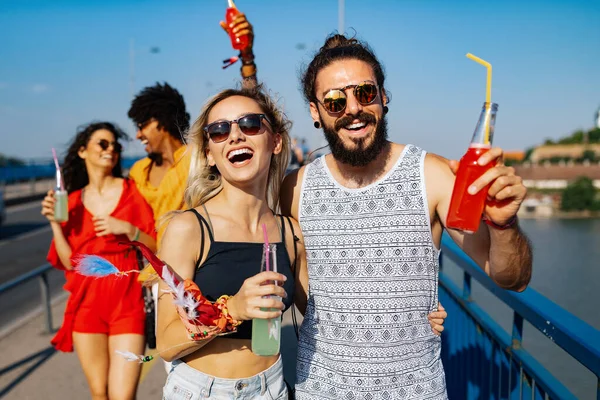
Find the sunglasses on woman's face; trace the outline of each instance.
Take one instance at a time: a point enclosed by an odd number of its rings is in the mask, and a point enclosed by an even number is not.
[[[247,114],[235,120],[227,121],[217,121],[207,125],[204,129],[210,139],[215,143],[223,142],[227,140],[232,130],[232,124],[237,124],[240,131],[245,135],[251,135],[249,136],[257,135],[263,132],[263,119],[270,123],[264,114],[255,114]]]
[[[111,146],[113,147],[113,151],[116,153],[121,153],[122,149],[122,145],[120,143],[116,142],[109,142],[108,140],[104,139],[100,139],[97,143],[103,151],[105,151]]]
[[[352,88],[353,88],[353,94],[359,103],[364,106],[371,104],[376,100],[379,91],[377,85],[368,81],[364,81],[356,85],[349,85],[342,88],[329,90],[325,95],[322,102],[318,100],[327,111],[331,113],[340,113],[344,111],[347,105],[347,99],[346,90]]]

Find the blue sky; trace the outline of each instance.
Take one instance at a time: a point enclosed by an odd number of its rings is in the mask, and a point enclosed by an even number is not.
[[[392,94],[389,116],[390,138],[396,142],[417,144],[427,150],[453,158],[459,157],[467,146],[485,96],[485,69],[464,56],[468,51],[490,62],[494,67],[492,101],[500,103],[494,143],[506,149],[520,149],[593,126],[595,112],[600,106],[600,1],[508,1],[497,2],[408,0],[373,2],[346,0],[344,26],[349,33],[351,27],[374,48],[387,73],[386,89]],[[162,80],[182,91],[193,119],[208,96],[235,84],[240,64],[223,71],[220,61],[235,54],[218,23],[225,15],[226,0],[196,0],[80,1],[3,0],[0,4],[0,153],[23,157],[49,157],[51,146],[63,150],[79,125],[94,120],[116,121],[132,135],[136,134],[126,114],[131,100],[129,42],[135,40],[135,90]],[[331,32],[338,28],[338,2],[334,0],[237,0],[237,4],[255,26],[255,52],[259,75],[294,122],[293,135],[306,137],[312,147],[322,143],[322,133],[312,127],[311,117],[299,91],[298,72]],[[142,146],[135,142],[128,145],[128,154],[142,154]],[[161,49],[157,55],[148,51],[153,45]],[[298,51],[298,42],[307,46]]]

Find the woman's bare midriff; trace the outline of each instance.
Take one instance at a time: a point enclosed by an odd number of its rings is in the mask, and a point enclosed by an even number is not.
[[[197,351],[181,359],[183,361],[191,367],[206,374],[220,378],[231,379],[246,378],[256,375],[272,366],[278,359],[280,355],[270,356],[258,356],[251,351],[251,341],[246,339],[239,339],[217,338]]]

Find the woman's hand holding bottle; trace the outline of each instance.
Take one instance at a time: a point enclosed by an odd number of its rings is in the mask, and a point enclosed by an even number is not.
[[[54,212],[56,201],[54,194],[54,190],[49,190],[44,198],[41,203],[42,208],[40,213],[45,216],[51,224],[55,222],[54,217]]]
[[[257,319],[271,319],[281,316],[284,305],[280,298],[288,297],[285,291],[281,286],[274,284],[275,281],[283,282],[288,279],[284,275],[271,271],[265,271],[245,280],[237,294],[228,300],[228,306],[229,312],[232,318],[237,321]],[[262,310],[276,309],[276,311],[264,311]]]

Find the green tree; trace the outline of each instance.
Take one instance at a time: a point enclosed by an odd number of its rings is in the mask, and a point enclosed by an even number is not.
[[[560,144],[578,144],[583,143],[583,139],[586,133],[580,130],[575,132],[569,136],[559,139],[558,142]]]
[[[596,128],[589,131],[588,132],[588,137],[589,143],[600,143],[600,128]]]
[[[592,150],[584,150],[581,157],[581,161],[582,161],[589,160],[587,161],[593,162],[596,160],[596,156],[594,151]]]
[[[596,190],[591,179],[587,177],[580,177],[566,187],[563,193],[561,203],[561,210],[568,211],[579,210],[577,211],[586,210],[591,210],[596,208]]]
[[[531,154],[532,154],[535,149],[536,148],[532,147],[525,150],[524,160],[522,161],[530,161]]]
[[[26,165],[24,161],[20,159],[12,157],[8,157],[3,154],[0,153],[0,166],[4,167],[5,166],[19,166]]]

